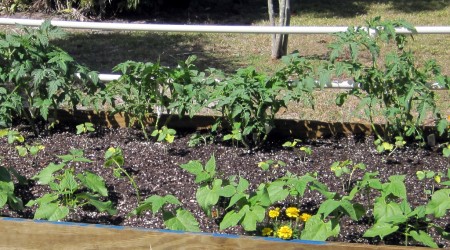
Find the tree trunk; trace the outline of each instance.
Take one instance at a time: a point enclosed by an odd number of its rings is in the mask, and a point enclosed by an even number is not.
[[[272,53],[271,55],[272,59],[278,59],[287,54],[288,34],[272,34]],[[279,0],[279,18],[278,22],[279,26],[290,26],[290,0]],[[268,4],[269,20],[271,25],[275,27],[275,14],[273,0],[268,0]]]

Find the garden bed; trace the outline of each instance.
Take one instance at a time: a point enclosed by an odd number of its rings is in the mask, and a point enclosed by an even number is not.
[[[195,147],[189,147],[188,143],[192,132],[180,131],[172,144],[145,140],[141,131],[129,128],[115,128],[97,127],[94,132],[76,135],[74,125],[68,125],[36,138],[26,127],[17,127],[26,138],[25,143],[29,145],[42,145],[46,147],[35,156],[19,157],[14,146],[7,143],[5,138],[1,138],[0,147],[3,167],[13,167],[21,174],[28,178],[32,177],[49,164],[60,162],[56,155],[66,155],[72,149],[82,149],[86,158],[91,159],[93,163],[78,163],[73,165],[76,173],[91,171],[104,178],[109,192],[109,198],[117,209],[116,216],[98,212],[91,206],[80,207],[70,212],[65,221],[150,228],[166,228],[161,214],[154,215],[148,211],[139,216],[127,216],[138,205],[135,191],[127,180],[114,177],[112,169],[103,167],[105,152],[111,147],[122,148],[125,160],[124,169],[133,176],[143,198],[153,195],[163,196],[171,194],[178,198],[184,208],[192,213],[199,223],[199,227],[202,232],[254,235],[261,235],[261,228],[272,223],[267,216],[256,231],[245,231],[242,226],[235,226],[220,231],[219,225],[227,211],[224,205],[219,203],[214,207],[215,213],[208,217],[196,200],[196,189],[200,186],[194,182],[195,177],[179,166],[193,160],[200,160],[204,165],[213,154],[216,161],[216,171],[221,178],[237,175],[249,181],[251,190],[255,190],[258,184],[269,182],[284,176],[289,172],[300,176],[310,173],[332,190],[344,194],[343,186],[350,178],[346,175],[337,178],[330,167],[334,162],[350,160],[354,163],[363,163],[367,165],[366,170],[356,170],[350,181],[352,185],[366,173],[379,171],[378,177],[384,184],[392,175],[404,175],[408,201],[413,208],[427,203],[431,197],[425,192],[434,186],[432,178],[418,181],[416,171],[430,171],[447,173],[448,161],[437,147],[424,149],[413,145],[409,145],[390,154],[381,154],[376,151],[372,136],[333,136],[326,138],[305,140],[301,145],[311,147],[312,155],[301,155],[296,149],[292,150],[282,147],[283,143],[290,138],[271,139],[263,149],[254,152],[222,142],[203,143]],[[360,220],[355,221],[346,216],[340,219],[340,232],[337,236],[328,238],[331,241],[378,244],[404,244],[404,236],[397,233],[386,236],[382,242],[378,237],[372,238],[362,237],[365,231],[373,225],[372,212],[370,209]],[[302,198],[291,198],[275,203],[271,208],[277,207],[284,208],[291,206],[298,207],[300,211],[315,214],[326,199],[315,191],[307,190]],[[25,203],[40,196],[49,191],[48,187],[32,181],[27,184],[16,186],[16,194],[21,197]],[[33,218],[35,207],[18,212],[11,210],[7,206],[1,210],[1,216],[10,217]],[[260,169],[257,164],[266,160],[285,161],[286,166],[272,166],[267,170]],[[448,231],[450,217],[447,211],[446,215],[432,222]],[[437,231],[431,230],[430,234],[441,248],[450,246],[450,242],[438,236]],[[368,206],[363,195],[358,195],[354,200]],[[372,192],[369,200],[373,200],[380,193]],[[436,185],[436,191],[441,186]]]

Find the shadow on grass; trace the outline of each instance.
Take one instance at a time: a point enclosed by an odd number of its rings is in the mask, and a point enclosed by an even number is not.
[[[222,57],[215,56],[205,47],[209,46],[208,38],[203,34],[180,34],[158,33],[130,32],[123,32],[119,33],[84,33],[70,34],[64,39],[54,41],[56,45],[66,51],[73,56],[76,61],[87,66],[91,69],[103,73],[113,73],[113,67],[128,60],[144,62],[156,62],[160,61],[162,65],[172,67],[176,66],[179,61],[184,61],[191,55],[197,56],[197,61],[193,63],[201,70],[213,67],[229,72],[233,72],[236,68],[232,61]]]
[[[300,0],[292,2],[292,7],[293,13],[301,14],[304,13],[314,14],[320,17],[353,17],[360,15],[367,14],[372,4],[392,4],[391,8],[401,12],[407,12],[405,13],[438,10],[445,8],[450,5],[450,0],[355,0],[341,0],[337,1],[321,0]]]

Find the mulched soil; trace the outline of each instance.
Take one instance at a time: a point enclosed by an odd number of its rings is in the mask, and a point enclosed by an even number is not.
[[[169,145],[145,140],[139,130],[128,128],[115,129],[99,128],[93,133],[82,135],[76,135],[72,126],[47,133],[37,138],[25,128],[21,131],[26,137],[26,144],[42,144],[46,148],[36,156],[19,157],[13,145],[8,145],[5,138],[0,138],[0,151],[2,166],[14,166],[18,172],[30,178],[51,162],[58,162],[56,155],[63,155],[68,153],[71,148],[84,149],[85,156],[94,161],[93,163],[76,165],[76,171],[90,170],[100,175],[106,180],[111,198],[117,207],[119,213],[113,217],[88,208],[78,209],[72,212],[66,220],[77,222],[98,223],[150,228],[165,228],[160,215],[155,216],[147,212],[138,218],[126,216],[136,205],[136,197],[132,188],[126,179],[118,179],[113,176],[112,170],[103,167],[105,151],[110,147],[122,147],[125,157],[125,166],[128,172],[132,173],[144,197],[156,194],[160,195],[173,194],[182,202],[184,207],[192,212],[198,218],[202,232],[219,232],[217,219],[206,217],[195,201],[195,193],[197,186],[194,182],[194,177],[179,166],[191,160],[200,160],[204,163],[214,154],[217,164],[218,173],[223,176],[239,175],[249,180],[254,189],[258,184],[284,176],[288,171],[300,175],[308,173],[317,173],[318,179],[329,186],[331,190],[342,190],[342,179],[336,178],[330,170],[330,165],[336,161],[343,161],[349,159],[356,163],[366,163],[369,172],[379,171],[381,180],[385,182],[390,175],[405,174],[408,193],[410,203],[414,206],[426,203],[428,198],[424,195],[424,189],[431,189],[431,181],[417,181],[416,171],[420,170],[447,171],[448,162],[437,149],[424,149],[414,146],[410,146],[395,152],[392,156],[382,155],[376,152],[372,137],[345,137],[311,140],[304,143],[312,148],[313,153],[304,160],[295,151],[284,149],[281,145],[285,139],[276,139],[269,142],[265,148],[256,152],[249,152],[245,149],[217,142],[196,147],[188,147],[189,133],[179,134],[174,143]],[[341,231],[338,237],[329,239],[335,241],[381,244],[394,244],[403,243],[399,235],[385,238],[385,242],[360,237],[368,227],[367,218],[357,222],[344,218],[341,222]],[[23,197],[25,203],[29,200],[40,196],[46,191],[46,187],[31,183],[26,186],[18,186],[17,193]],[[315,212],[323,198],[318,198],[317,194],[308,191],[298,205],[301,210]],[[262,171],[256,163],[270,159],[284,161],[288,166]],[[33,211],[29,208],[19,213],[4,208],[0,210],[0,216],[33,218]],[[450,214],[435,222],[449,230]],[[225,233],[244,234],[243,229],[238,226],[220,232]],[[434,237],[440,246],[449,247],[450,241]],[[364,171],[357,171],[353,179],[361,178]]]

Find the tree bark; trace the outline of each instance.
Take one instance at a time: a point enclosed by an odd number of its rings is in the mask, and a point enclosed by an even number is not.
[[[278,59],[287,54],[288,34],[272,34],[272,53],[271,55],[272,59]],[[278,24],[280,27],[285,26],[290,26],[290,0],[279,0],[279,17]],[[275,14],[273,0],[268,0],[268,4],[269,20],[271,25],[275,27]]]

